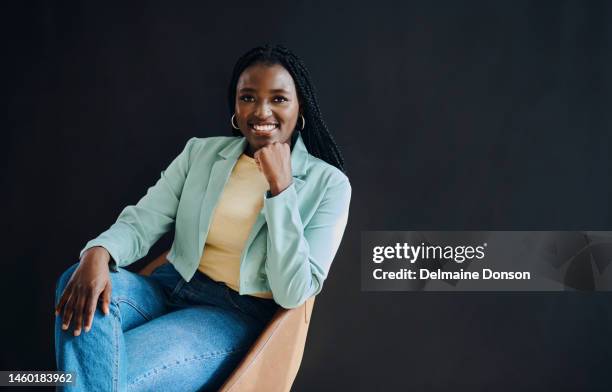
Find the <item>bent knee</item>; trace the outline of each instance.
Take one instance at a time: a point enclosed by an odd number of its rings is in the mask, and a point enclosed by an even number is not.
[[[127,291],[133,286],[133,273],[122,268],[119,268],[118,271],[110,271],[109,276],[112,289],[111,300],[113,300],[118,296],[125,296]],[[77,262],[64,271],[56,282],[56,290],[55,295],[56,299],[55,303],[57,304],[75,270],[79,266],[79,262]]]

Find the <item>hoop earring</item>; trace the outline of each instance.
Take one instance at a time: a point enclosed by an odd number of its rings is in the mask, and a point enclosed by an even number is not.
[[[241,129],[236,125],[234,125],[234,122],[235,114],[233,114],[230,121],[231,122],[232,128],[236,129],[237,130]]]
[[[301,130],[304,130],[305,126],[305,119],[303,115],[300,115],[302,120],[302,125]]]

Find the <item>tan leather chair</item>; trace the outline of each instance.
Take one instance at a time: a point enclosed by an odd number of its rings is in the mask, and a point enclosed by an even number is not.
[[[290,390],[299,369],[303,354],[310,318],[314,303],[314,296],[299,307],[289,310],[280,308],[255,342],[241,362],[221,387],[220,392],[239,392],[248,391],[285,392]],[[167,262],[165,252],[142,269],[139,273],[143,275],[149,275],[158,267]]]

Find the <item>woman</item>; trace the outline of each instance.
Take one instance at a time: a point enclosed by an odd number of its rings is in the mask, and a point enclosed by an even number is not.
[[[282,46],[265,46],[249,50],[235,65],[229,88],[229,105],[234,137],[191,138],[181,153],[162,174],[158,181],[136,205],[126,207],[112,226],[87,244],[81,252],[80,262],[68,269],[59,279],[56,294],[56,356],[58,369],[77,372],[78,387],[84,390],[213,390],[219,387],[239,362],[279,306],[293,309],[320,292],[345,228],[351,191],[348,179],[343,173],[343,159],[322,118],[309,74],[300,59]],[[160,236],[174,227],[175,238],[165,264],[148,277],[137,275],[122,268],[143,257]]]

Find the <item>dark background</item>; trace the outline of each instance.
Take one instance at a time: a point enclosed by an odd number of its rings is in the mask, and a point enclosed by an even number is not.
[[[17,2],[2,9],[2,59],[5,108],[2,129],[3,280],[1,369],[54,369],[52,304],[55,279],[75,261],[84,243],[111,225],[124,205],[135,203],[192,136],[230,135],[225,91],[235,59],[250,47],[269,41],[286,44],[305,60],[316,84],[324,117],[343,150],[354,192],[346,235],[322,294],[317,299],[303,362],[294,391],[381,390],[442,391],[609,390],[612,359],[612,296],[608,293],[377,293],[360,291],[359,242],[361,230],[461,229],[550,230],[612,230],[611,195],[611,34],[612,6],[608,1],[394,2],[380,1],[364,3],[250,2],[111,3]],[[169,246],[170,235],[151,251],[151,258]]]

